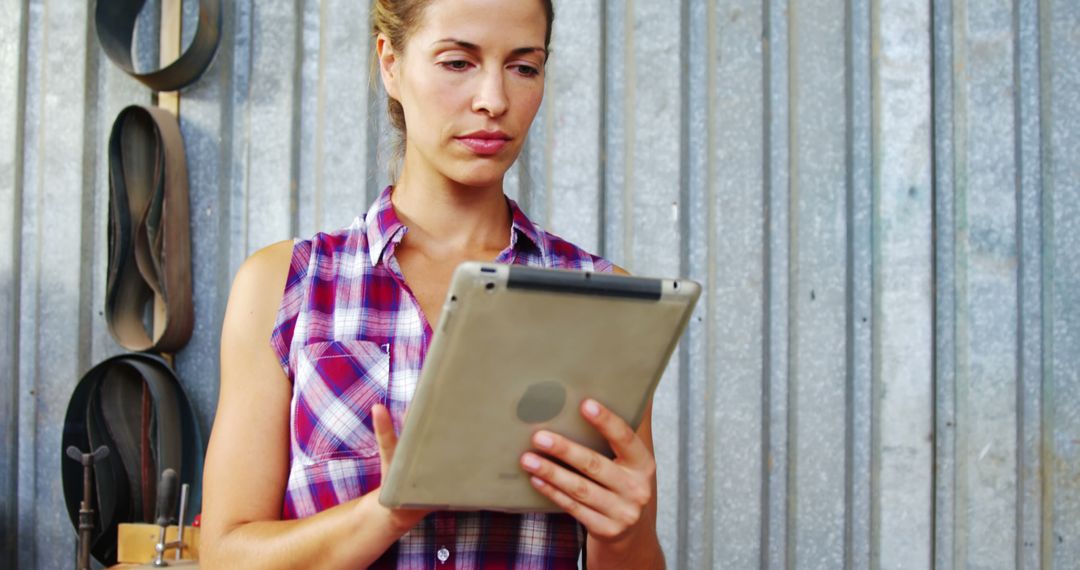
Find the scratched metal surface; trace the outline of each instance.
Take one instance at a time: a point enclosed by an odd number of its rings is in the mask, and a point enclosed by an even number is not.
[[[701,281],[705,291],[681,346],[657,393],[653,419],[659,469],[659,535],[673,568],[1080,568],[1080,97],[1080,5],[1071,0],[934,1],[894,0],[639,0],[559,1],[545,100],[522,156],[506,179],[506,191],[545,227],[641,275],[682,275]],[[59,491],[60,429],[74,381],[93,364],[119,351],[103,321],[108,134],[114,117],[126,104],[149,104],[152,95],[105,59],[91,30],[88,4],[58,0],[0,1],[0,244],[0,365],[0,567],[69,567],[75,544]],[[226,2],[222,45],[206,76],[182,94],[181,121],[189,162],[196,328],[176,364],[207,435],[217,401],[217,336],[232,276],[245,257],[263,245],[348,224],[390,179],[392,156],[382,93],[369,90],[368,10],[362,1]],[[140,22],[139,62],[154,61],[153,7]],[[196,3],[186,2],[186,39],[191,37]]]

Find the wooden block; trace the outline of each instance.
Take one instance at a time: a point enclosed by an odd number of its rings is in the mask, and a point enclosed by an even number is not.
[[[199,562],[191,560],[171,561],[167,560],[168,568],[184,568],[184,570],[199,570]],[[144,569],[153,569],[157,568],[152,563],[140,564],[135,564],[122,563],[109,567],[109,570]]]
[[[118,528],[118,562],[140,564],[149,562],[156,557],[155,546],[159,540],[160,526],[146,523],[121,523]],[[188,545],[183,552],[183,559],[198,560],[199,528],[187,526],[184,532],[184,541]],[[169,526],[166,532],[166,542],[175,541],[178,530],[178,526]],[[175,548],[166,552],[166,560],[175,561]]]
[[[161,0],[161,20],[160,35],[159,64],[163,68],[177,60],[181,54],[183,7],[183,0]],[[179,116],[180,94],[175,92],[162,92],[157,94],[157,106],[169,110],[174,115]]]

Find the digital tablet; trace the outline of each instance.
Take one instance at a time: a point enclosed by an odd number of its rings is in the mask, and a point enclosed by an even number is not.
[[[555,432],[611,456],[606,440],[580,416],[579,405],[587,396],[596,399],[636,428],[640,424],[645,408],[685,328],[701,287],[690,280],[661,279],[472,262],[456,268],[389,471],[381,488],[380,501],[384,506],[449,510],[558,511],[557,507],[531,486],[528,474],[519,466],[520,455],[531,448],[531,435],[542,428]]]

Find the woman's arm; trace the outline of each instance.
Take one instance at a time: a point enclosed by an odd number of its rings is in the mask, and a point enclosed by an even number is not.
[[[221,372],[218,408],[205,460],[200,564],[204,568],[353,568],[369,565],[424,516],[419,511],[392,511],[378,504],[376,491],[308,518],[290,521],[279,521],[289,468],[289,409],[292,387],[271,347],[270,340],[291,260],[292,242],[282,242],[259,251],[244,263],[233,282],[221,335]],[[384,467],[397,443],[388,413],[381,406],[372,411]]]

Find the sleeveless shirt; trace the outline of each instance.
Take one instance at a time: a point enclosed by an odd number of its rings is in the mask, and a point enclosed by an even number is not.
[[[370,416],[371,405],[382,402],[390,411],[396,429],[400,431],[406,407],[413,396],[433,331],[405,282],[394,254],[407,229],[398,218],[391,203],[392,186],[384,189],[363,220],[356,219],[348,228],[295,241],[289,272],[271,343],[293,387],[290,408],[290,468],[281,518],[303,518],[377,489],[380,483],[380,460]],[[372,568],[510,568],[531,569],[576,568],[585,532],[569,514],[480,512],[434,512],[392,546]],[[494,262],[610,273],[613,264],[533,225],[513,200],[507,199],[511,214],[510,244]]]

